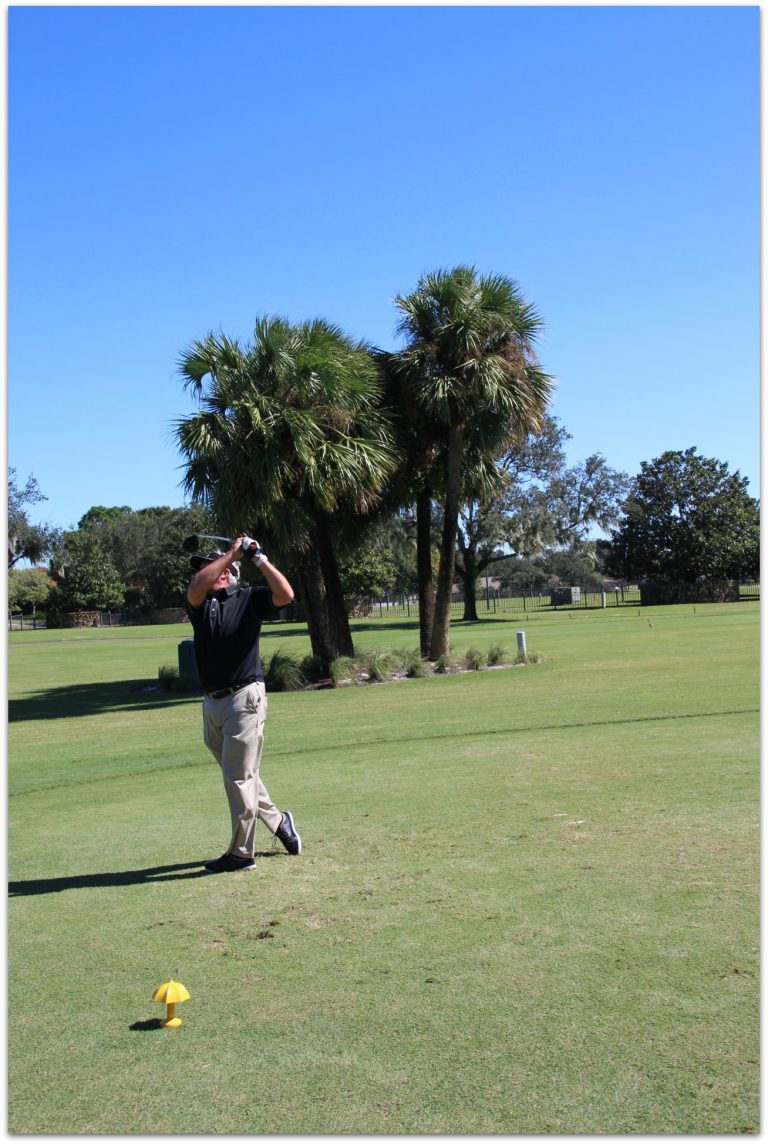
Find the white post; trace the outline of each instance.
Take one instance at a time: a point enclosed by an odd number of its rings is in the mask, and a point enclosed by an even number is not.
[[[518,651],[520,655],[525,656],[527,655],[526,646],[526,637],[524,631],[519,631],[517,634],[517,639]]]
[[[607,599],[606,592],[602,591],[601,595],[602,599],[602,603],[601,605],[604,610],[607,606]]]

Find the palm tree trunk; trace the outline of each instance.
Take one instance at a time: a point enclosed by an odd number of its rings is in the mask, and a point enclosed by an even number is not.
[[[464,609],[463,621],[478,621],[476,602],[476,586],[479,573],[477,555],[473,544],[464,547],[462,551],[463,567]]]
[[[331,661],[338,656],[327,612],[325,588],[315,550],[311,550],[302,559],[302,564],[296,570],[296,580],[305,612],[313,654],[320,659],[323,676],[329,674]]]
[[[450,623],[450,612],[455,565],[464,442],[463,425],[450,425],[449,437],[446,492],[433,626],[429,659],[436,659],[448,652]]]
[[[314,517],[316,542],[319,562],[326,591],[325,599],[328,617],[337,650],[336,655],[353,656],[354,650],[346,605],[340,579],[337,561],[330,534],[327,515],[318,512]]]
[[[314,558],[314,554],[310,553],[307,560],[300,569],[296,569],[295,576],[307,617],[312,654],[318,658],[324,675],[330,674],[332,660],[338,656],[325,603],[325,587],[319,565]]]
[[[420,649],[422,657],[428,657],[430,649],[434,616],[435,598],[431,552],[431,527],[432,519],[431,488],[427,485],[419,495],[416,506],[417,575],[419,606]]]

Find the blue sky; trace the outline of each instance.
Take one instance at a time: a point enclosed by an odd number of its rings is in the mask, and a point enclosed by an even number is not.
[[[597,451],[630,476],[663,451],[695,446],[748,476],[752,495],[759,496],[759,7],[472,7],[11,7],[9,11],[8,458],[22,482],[33,472],[49,501],[31,510],[33,518],[71,527],[92,504],[145,506],[184,503],[172,423],[193,409],[176,374],[177,357],[192,340],[216,329],[248,341],[257,315],[276,312],[294,320],[323,316],[380,347],[396,347],[394,297],[414,288],[422,272],[466,262],[514,278],[545,320],[540,362],[558,381],[552,411],[571,433],[570,463]]]

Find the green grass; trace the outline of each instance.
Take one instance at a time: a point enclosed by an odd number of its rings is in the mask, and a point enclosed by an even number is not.
[[[758,1131],[758,608],[742,605],[578,612],[453,626],[452,654],[515,643],[520,629],[540,664],[329,691],[271,694],[263,772],[272,795],[294,812],[306,852],[289,859],[260,827],[264,855],[254,873],[200,877],[200,862],[221,852],[228,839],[226,804],[218,775],[202,744],[198,697],[138,690],[174,659],[184,628],[10,634],[9,691],[9,1129],[12,1133],[217,1134],[721,1134]],[[358,622],[354,640],[369,650],[412,648],[419,637],[413,624]],[[178,1031],[150,1027],[164,1012],[151,993],[171,975],[190,989]],[[310,649],[299,625],[269,629],[263,646],[301,659]]]

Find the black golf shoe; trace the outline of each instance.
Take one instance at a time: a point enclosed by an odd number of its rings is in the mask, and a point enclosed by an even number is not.
[[[285,810],[281,812],[283,815],[283,820],[276,832],[276,836],[289,854],[295,856],[300,854],[302,849],[301,839],[295,829],[293,818],[290,811]]]
[[[205,863],[205,868],[208,872],[213,873],[229,872],[241,870],[253,870],[256,866],[256,862],[254,858],[246,858],[226,853],[219,858]]]

